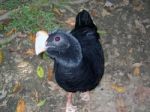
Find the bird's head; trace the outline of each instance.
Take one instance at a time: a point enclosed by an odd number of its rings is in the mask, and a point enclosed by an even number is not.
[[[71,43],[70,38],[66,32],[58,30],[50,34],[49,35],[48,39],[46,41],[46,49],[49,54],[52,55],[52,54],[57,55],[63,54],[69,49],[71,45],[70,46]]]
[[[41,31],[37,32],[36,36],[35,49],[37,55],[41,53],[42,52],[47,51],[50,57],[57,59],[68,60],[70,57],[70,59],[72,58],[76,59],[75,58],[80,56],[81,54],[81,48],[79,43],[77,39],[70,34],[65,32],[65,31],[58,30],[54,32],[49,34]]]

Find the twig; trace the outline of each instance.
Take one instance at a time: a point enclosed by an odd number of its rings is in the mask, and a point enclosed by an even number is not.
[[[16,33],[13,35],[9,37],[5,38],[0,41],[0,45],[2,45],[8,43],[14,39],[18,36],[21,35],[21,32],[17,32],[19,33]]]
[[[69,11],[76,15],[77,14],[74,9],[67,5],[62,7],[66,8],[68,11]]]
[[[8,12],[0,16],[0,21],[7,19],[11,18],[9,17],[11,13],[15,12],[16,11],[20,9],[18,8],[19,9],[15,9]]]
[[[69,4],[74,5],[84,3],[88,2],[90,0],[77,0],[75,1],[69,2]]]
[[[9,19],[10,17],[9,16],[11,12],[12,11],[10,11],[6,13],[1,16],[0,17],[0,21],[4,20],[5,19]]]

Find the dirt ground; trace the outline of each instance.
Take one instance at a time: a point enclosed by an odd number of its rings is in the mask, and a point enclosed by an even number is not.
[[[98,27],[101,37],[100,41],[101,41],[104,50],[105,56],[105,73],[103,78],[99,86],[95,90],[91,91],[91,100],[88,102],[84,102],[80,100],[80,93],[75,93],[73,104],[78,107],[78,112],[150,112],[150,44],[150,0],[135,0],[128,4],[128,0],[118,0],[110,7],[104,7],[105,3],[103,0],[84,0],[88,2],[71,4],[72,10],[63,9],[63,16],[60,18],[58,15],[58,20],[64,21],[68,18],[73,17],[82,9],[87,9],[91,14],[95,23]],[[50,85],[47,80],[48,68],[53,66],[52,60],[48,59],[43,60],[39,56],[35,56],[21,55],[25,52],[26,48],[32,48],[35,46],[30,43],[28,39],[16,38],[9,44],[3,49],[4,53],[4,61],[0,65],[0,112],[15,112],[18,102],[21,98],[25,103],[26,112],[65,112],[66,93],[61,89],[55,89],[52,84],[55,83],[54,75]],[[45,74],[43,78],[40,79],[37,75],[36,70],[38,65],[43,66]],[[66,26],[64,29],[72,29]],[[18,50],[13,52],[12,49]]]

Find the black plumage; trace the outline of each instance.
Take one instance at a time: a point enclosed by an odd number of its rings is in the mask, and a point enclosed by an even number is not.
[[[65,90],[69,92],[74,92],[79,91],[83,92],[91,90],[95,88],[99,83],[104,73],[104,59],[103,50],[101,45],[99,41],[99,35],[97,32],[97,28],[93,22],[88,12],[84,10],[78,14],[76,18],[76,22],[75,27],[70,33],[67,33],[63,31],[58,30],[50,34],[49,33],[49,37],[47,41],[47,51],[50,57],[54,59],[55,61],[54,65],[55,71],[55,77],[58,84],[61,87]]]

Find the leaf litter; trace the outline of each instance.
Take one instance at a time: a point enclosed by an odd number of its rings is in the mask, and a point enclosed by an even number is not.
[[[16,109],[16,112],[25,112],[26,106],[25,100],[22,98],[21,97],[18,101]]]

